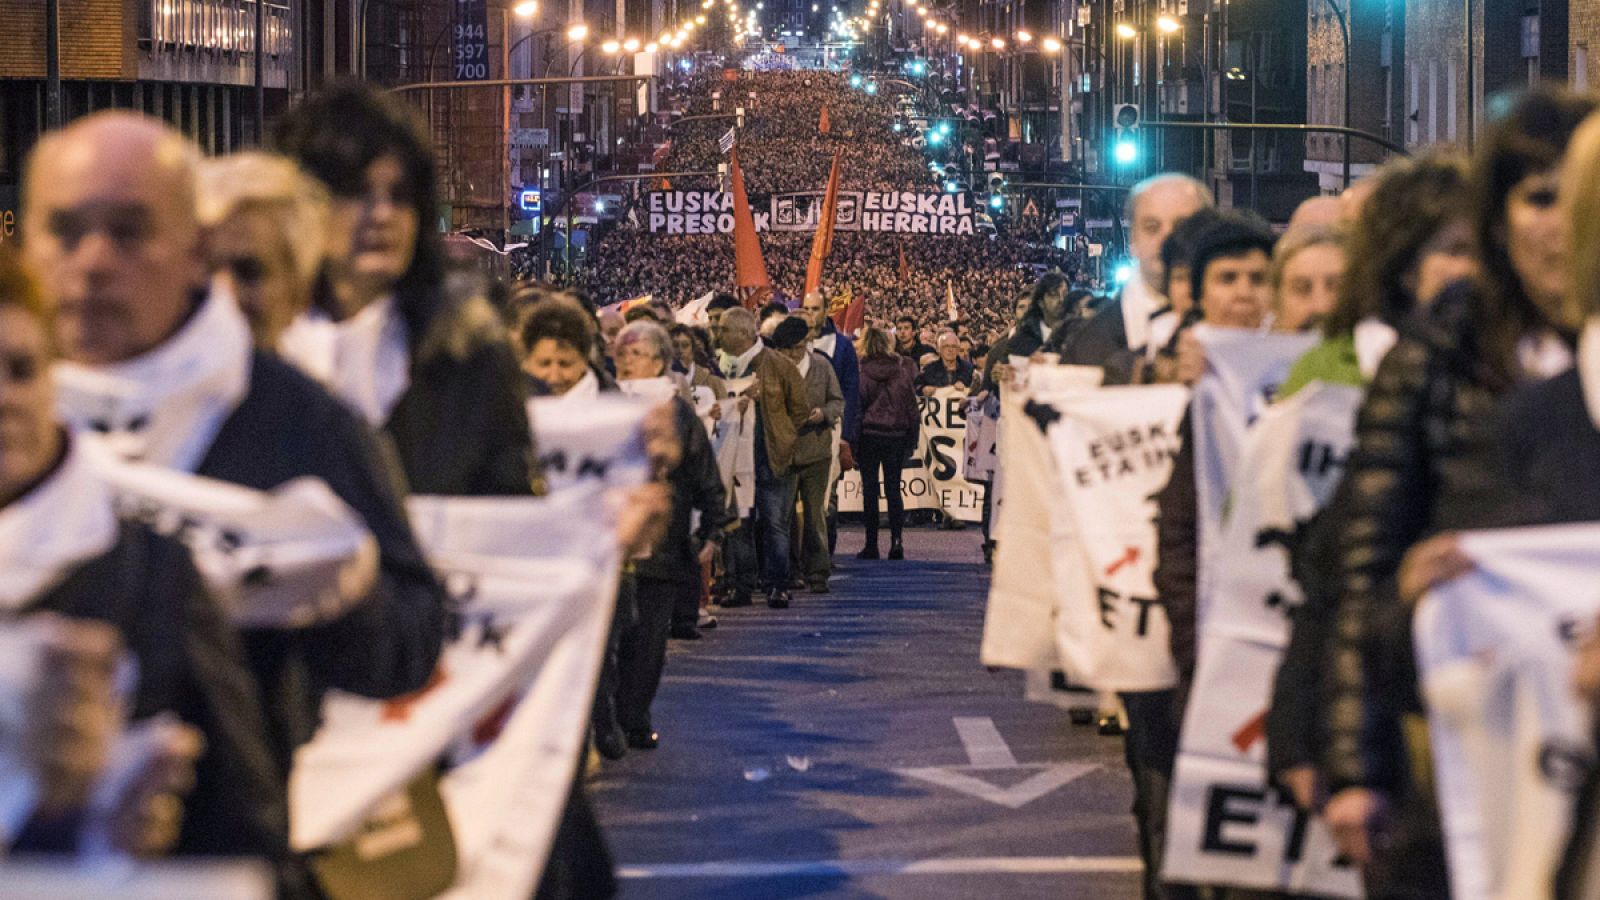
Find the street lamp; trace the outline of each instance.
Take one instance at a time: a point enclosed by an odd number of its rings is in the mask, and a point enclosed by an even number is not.
[[[513,14],[521,18],[530,18],[537,14],[538,8],[537,0],[523,0],[512,7]]]
[[[1115,29],[1115,33],[1118,38],[1125,40],[1131,40],[1138,36],[1138,29],[1127,23],[1121,22],[1116,24]]]
[[[1041,49],[1044,53],[1053,54],[1060,52],[1063,47],[1062,42],[1057,38],[1053,36],[1047,36],[1041,42]]]
[[[588,25],[582,23],[578,23],[569,27],[566,32],[567,39],[572,42],[580,42],[586,39],[589,33]]]
[[[1016,40],[1021,44],[1028,44],[1033,40],[1033,36],[1028,30],[1019,30],[1015,35]]]
[[[1182,27],[1181,23],[1174,17],[1167,15],[1162,15],[1157,18],[1156,23],[1157,29],[1165,34],[1174,34],[1180,31]]]

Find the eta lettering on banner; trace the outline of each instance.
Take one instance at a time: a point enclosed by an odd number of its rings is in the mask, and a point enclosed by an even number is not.
[[[1429,711],[1430,735],[1454,897],[1460,900],[1551,897],[1553,877],[1571,830],[1574,802],[1584,774],[1594,763],[1591,714],[1570,687],[1574,645],[1600,614],[1600,525],[1584,524],[1462,533],[1461,550],[1476,564],[1473,572],[1433,590],[1416,608],[1413,630],[1418,672]]]
[[[1178,443],[1178,425],[1189,398],[1189,389],[1171,384],[1078,391],[1033,401],[1029,412],[1044,423],[1064,488],[1061,502],[1053,506],[1052,532],[1069,542],[1055,558],[1060,607],[1055,630],[1064,668],[1072,680],[1105,691],[1150,691],[1173,687],[1177,675],[1170,651],[1170,624],[1152,585],[1156,550],[1155,497],[1169,478]]]
[[[1199,658],[1184,721],[1170,801],[1163,873],[1167,880],[1351,898],[1361,896],[1357,872],[1336,862],[1336,851],[1323,822],[1300,815],[1291,800],[1270,788],[1265,767],[1265,722],[1274,679],[1289,639],[1288,610],[1302,601],[1290,574],[1289,551],[1294,536],[1323,505],[1339,480],[1353,437],[1353,421],[1363,393],[1358,388],[1313,383],[1292,397],[1266,408],[1246,431],[1239,419],[1231,419],[1236,430],[1213,444],[1239,447],[1233,471],[1250,473],[1247,490],[1232,490],[1209,564],[1214,567],[1213,578],[1203,582],[1213,595],[1199,629]],[[1227,428],[1227,418],[1215,418],[1208,427],[1215,434]],[[1219,470],[1198,467],[1199,479],[1214,478]],[[1235,395],[1232,408],[1239,409],[1248,392]]]

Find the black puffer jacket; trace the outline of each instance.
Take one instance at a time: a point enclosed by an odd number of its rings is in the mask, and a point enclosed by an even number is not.
[[[1516,509],[1500,474],[1495,424],[1503,389],[1488,373],[1468,326],[1472,287],[1461,283],[1447,290],[1408,327],[1380,367],[1357,417],[1356,445],[1349,466],[1343,534],[1338,546],[1339,604],[1331,638],[1326,764],[1332,790],[1354,785],[1393,790],[1409,784],[1399,716],[1421,710],[1410,631],[1410,611],[1397,595],[1396,574],[1406,552],[1419,541],[1442,531],[1505,525]]]

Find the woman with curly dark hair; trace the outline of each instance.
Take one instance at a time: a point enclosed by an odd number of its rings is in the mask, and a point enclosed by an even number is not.
[[[1511,389],[1548,378],[1570,367],[1577,327],[1567,304],[1567,227],[1558,207],[1558,167],[1567,144],[1595,101],[1543,88],[1523,96],[1487,133],[1473,161],[1470,196],[1480,278],[1454,283],[1408,324],[1377,370],[1357,419],[1356,443],[1347,468],[1344,519],[1338,550],[1338,610],[1333,622],[1325,764],[1332,793],[1325,816],[1342,851],[1365,869],[1368,898],[1447,897],[1448,880],[1427,752],[1426,716],[1418,692],[1410,634],[1410,608],[1429,589],[1470,569],[1452,531],[1510,524],[1519,506],[1500,474],[1495,422]]]

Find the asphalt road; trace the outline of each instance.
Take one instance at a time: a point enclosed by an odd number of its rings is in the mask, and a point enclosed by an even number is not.
[[[1121,761],[1121,742],[1069,724],[1061,710],[1023,700],[1020,674],[987,672],[977,661],[987,581],[975,532],[908,531],[906,562],[858,562],[859,528],[843,532],[831,595],[796,594],[791,610],[743,609],[723,614],[721,627],[699,642],[674,642],[654,716],[662,746],[608,765],[593,784],[593,795],[623,877],[622,898],[984,898],[1137,898],[1130,783]]]

